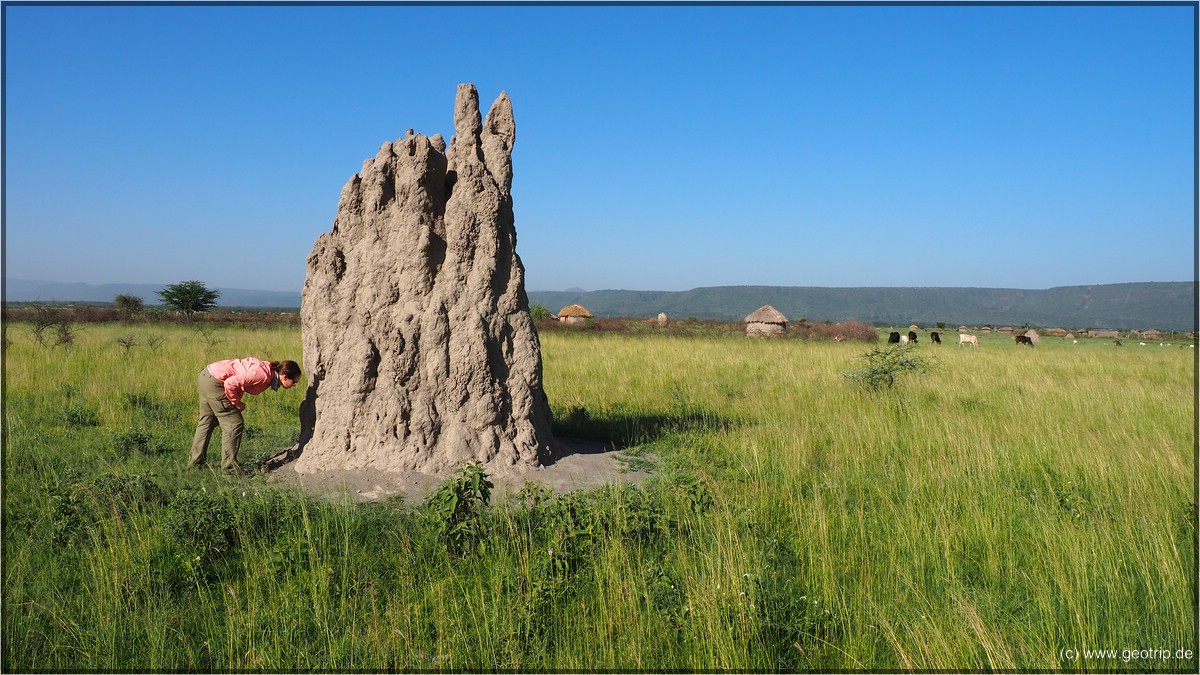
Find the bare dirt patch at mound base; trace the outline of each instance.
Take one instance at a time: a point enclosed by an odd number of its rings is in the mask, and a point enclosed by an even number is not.
[[[636,484],[653,474],[645,470],[631,470],[623,460],[629,457],[606,442],[558,438],[565,452],[551,464],[519,473],[489,473],[489,479],[494,483],[492,502],[500,502],[518,493],[527,482],[536,481],[556,494],[594,489],[610,484]],[[269,480],[299,486],[308,496],[338,501],[347,498],[356,502],[400,501],[407,506],[418,505],[445,480],[454,474],[452,470],[443,474],[429,474],[415,471],[397,472],[362,470],[331,469],[310,473],[297,472],[292,461],[268,473]]]

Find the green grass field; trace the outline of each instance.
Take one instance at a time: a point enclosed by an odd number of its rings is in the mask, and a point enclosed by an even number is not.
[[[1037,348],[1017,347],[1008,336],[981,336],[981,348],[919,345],[935,366],[876,393],[846,380],[871,344],[560,332],[542,336],[545,380],[558,434],[614,440],[654,476],[646,483],[554,497],[532,485],[520,499],[476,510],[453,540],[433,509],[402,501],[367,505],[309,499],[260,475],[233,479],[182,470],[195,421],[195,374],[208,361],[250,355],[301,360],[299,330],[87,325],[69,348],[42,346],[23,324],[11,324],[4,358],[3,667],[5,671],[182,670],[990,670],[1195,672],[1197,667],[1195,349],[1045,338]],[[252,464],[293,443],[302,388],[250,398],[242,460]]]

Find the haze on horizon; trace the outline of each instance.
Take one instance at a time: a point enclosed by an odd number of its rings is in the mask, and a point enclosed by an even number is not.
[[[485,110],[503,89],[512,98],[517,131],[512,194],[527,290],[598,289],[675,290],[728,285],[1043,288],[1145,281],[1188,281],[1196,279],[1195,6],[1161,5],[636,6],[245,6],[66,6],[4,5],[5,277],[69,282],[163,284],[194,278],[214,287],[299,292],[312,242],[331,227],[341,187],[382,144],[412,130],[450,137],[456,84],[473,82]]]

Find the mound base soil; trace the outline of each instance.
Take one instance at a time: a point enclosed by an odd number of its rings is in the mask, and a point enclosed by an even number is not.
[[[517,494],[527,482],[536,481],[556,494],[598,488],[608,484],[637,484],[652,474],[645,471],[631,471],[618,458],[622,453],[606,442],[558,438],[566,451],[552,464],[520,473],[488,473],[493,484],[492,503],[498,503]],[[357,502],[397,501],[410,506],[419,504],[446,479],[453,475],[453,471],[436,475],[417,472],[389,472],[366,470],[328,470],[311,473],[298,473],[292,461],[275,469],[268,474],[270,480],[299,486],[305,493],[313,497],[339,501],[347,498]]]

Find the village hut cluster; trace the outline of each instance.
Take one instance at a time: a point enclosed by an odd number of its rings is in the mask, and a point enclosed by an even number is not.
[[[788,334],[788,320],[785,315],[770,305],[764,305],[744,318],[745,335],[751,337],[782,337]],[[1120,338],[1124,337],[1157,340],[1163,339],[1163,332],[1152,329],[1142,331],[1090,330],[1069,331],[1059,326],[1041,331],[1048,336],[1070,340],[1084,337],[1101,338]],[[1008,326],[973,326],[959,325],[956,331],[961,334],[985,334],[998,333],[1029,338],[1029,344],[1038,344],[1043,337],[1036,329]],[[593,313],[579,304],[571,304],[563,308],[550,318],[566,324],[578,324],[593,320]],[[668,315],[661,311],[657,316],[646,319],[644,323],[665,327],[668,323]],[[935,331],[941,329],[923,329],[915,323],[907,327],[910,332],[929,331],[931,335],[936,335]],[[1188,339],[1195,339],[1194,333],[1183,336]]]

